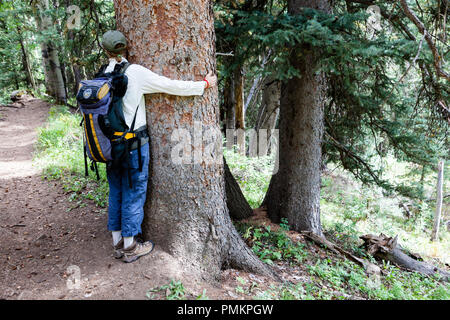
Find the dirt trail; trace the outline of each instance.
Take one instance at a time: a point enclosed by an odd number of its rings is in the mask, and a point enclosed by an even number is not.
[[[32,165],[32,159],[33,145],[36,139],[36,128],[41,125],[47,117],[48,107],[45,102],[35,99],[29,99],[25,98],[22,102],[27,104],[26,112],[22,104],[14,104],[8,108],[2,107],[4,116],[0,116],[0,134],[2,138],[0,145],[0,179],[8,179],[13,178],[28,177],[37,173],[36,169]]]
[[[35,129],[45,123],[50,105],[40,100],[32,98],[23,101],[24,107],[17,103],[18,108],[0,107],[0,190],[0,270],[0,299],[146,299],[146,293],[150,288],[166,284],[172,279],[182,279],[192,297],[198,294],[206,287],[208,298],[215,298],[227,292],[223,286],[215,288],[203,283],[194,282],[186,284],[187,276],[181,273],[182,269],[171,256],[157,248],[150,254],[131,264],[126,264],[113,258],[110,233],[106,229],[106,215],[104,209],[96,207],[93,203],[86,201],[86,206],[69,210],[73,205],[57,182],[42,179],[40,172],[32,164],[32,157],[37,134]],[[80,279],[74,283],[70,279]]]

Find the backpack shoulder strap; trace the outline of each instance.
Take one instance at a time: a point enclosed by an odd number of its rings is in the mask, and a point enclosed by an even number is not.
[[[98,72],[94,75],[94,78],[97,78],[104,74],[104,72],[106,69],[108,65],[109,64],[103,64],[100,68]]]
[[[139,103],[138,105],[135,112],[132,123],[130,128],[130,132],[134,132],[134,128],[138,111],[139,107]],[[123,65],[119,71],[120,74],[124,74],[127,69],[131,64],[130,63],[126,61]]]
[[[130,64],[130,63],[123,61],[125,62],[119,63],[115,65],[114,70],[113,72],[119,74],[124,74],[126,70]]]
[[[127,69],[131,64],[129,62],[125,62],[121,69],[120,68],[120,73],[123,74],[124,74]]]

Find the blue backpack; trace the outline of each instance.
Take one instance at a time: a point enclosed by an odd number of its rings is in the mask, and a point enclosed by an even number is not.
[[[80,125],[84,125],[84,151],[85,175],[88,175],[88,157],[91,161],[91,170],[95,170],[98,180],[99,178],[97,162],[106,163],[109,168],[118,169],[122,168],[123,161],[129,164],[128,156],[134,142],[137,142],[139,154],[139,169],[142,170],[140,151],[141,137],[145,135],[148,136],[146,132],[135,132],[134,128],[138,107],[137,107],[132,124],[130,128],[126,124],[122,108],[123,106],[122,99],[126,92],[128,83],[128,79],[124,73],[130,64],[126,62],[120,64],[116,64],[114,71],[107,73],[104,72],[108,65],[103,65],[93,80],[85,80],[81,81],[76,98],[83,118]],[[128,170],[128,177],[130,188],[132,187],[130,170]]]

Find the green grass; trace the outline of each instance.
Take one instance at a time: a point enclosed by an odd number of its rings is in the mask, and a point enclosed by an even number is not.
[[[246,241],[251,247],[253,251],[260,259],[266,263],[271,264],[275,261],[288,261],[292,264],[302,263],[307,254],[302,243],[299,242],[295,243],[286,235],[286,232],[289,228],[285,219],[281,224],[281,229],[276,232],[271,231],[270,226],[261,227],[257,227],[237,222],[235,225],[238,230]]]
[[[450,284],[440,282],[438,277],[424,275],[414,272],[407,272],[386,263],[381,267],[385,275],[379,276],[370,276],[366,274],[364,268],[344,258],[317,258],[304,249],[304,245],[300,242],[296,243],[287,238],[284,230],[273,232],[267,227],[258,228],[238,223],[238,230],[246,240],[251,240],[249,244],[253,250],[265,263],[272,264],[274,260],[288,262],[292,266],[298,265],[304,267],[309,275],[309,282],[291,283],[287,282],[277,286],[273,285],[267,290],[255,292],[258,285],[241,278],[237,278],[239,283],[235,289],[236,293],[251,296],[255,299],[301,300],[324,299],[351,299],[358,298],[380,300],[450,300]],[[316,262],[304,266],[304,259],[309,256]]]
[[[445,230],[445,226],[441,223],[440,241],[431,242],[430,237],[433,223],[434,207],[423,201],[415,201],[413,209],[414,217],[406,218],[403,214],[402,209],[398,206],[399,198],[384,196],[382,191],[374,187],[363,186],[354,181],[344,172],[338,172],[339,179],[335,176],[322,176],[321,205],[321,218],[324,228],[336,237],[351,237],[353,243],[358,242],[358,237],[363,234],[378,234],[383,233],[389,236],[399,235],[399,243],[408,250],[420,254],[426,259],[438,258],[443,263],[450,264],[450,234]],[[348,183],[342,182],[341,177],[346,177]]]
[[[147,291],[146,295],[148,299],[154,299],[155,297],[154,293],[162,292],[165,294],[165,298],[168,300],[185,300],[186,290],[182,282],[181,281],[177,281],[172,279],[170,283],[157,287],[155,287]]]
[[[185,300],[191,298],[188,294],[186,289],[181,281],[178,281],[172,278],[169,283],[149,289],[146,293],[146,297],[151,300],[155,299],[157,298],[156,293],[158,293],[163,296],[167,300]],[[196,300],[209,300],[206,294],[205,288],[202,293],[198,295],[193,297]]]
[[[321,220],[325,230],[334,237],[341,238],[344,244],[356,249],[355,244],[359,242],[358,236],[369,233],[376,234],[383,233],[390,236],[398,235],[400,244],[412,252],[416,252],[428,259],[436,258],[445,263],[450,264],[450,233],[445,230],[445,226],[441,222],[440,241],[436,242],[430,241],[434,212],[434,204],[430,202],[415,200],[411,209],[414,213],[413,217],[406,219],[398,205],[400,199],[394,196],[385,196],[382,190],[373,186],[365,186],[354,180],[350,173],[337,169],[331,174],[322,175],[321,202]],[[271,157],[251,158],[240,155],[237,152],[225,149],[224,154],[231,171],[239,184],[245,197],[253,209],[259,207],[267,190],[271,176]],[[407,165],[403,163],[395,163],[393,159],[389,159],[387,176],[400,182]],[[425,185],[427,194],[432,194],[434,175],[427,175],[424,179],[430,183]],[[450,219],[447,212],[448,199],[443,208],[443,220]]]
[[[417,201],[413,204],[415,215],[409,219],[405,218],[398,204],[398,198],[385,196],[381,189],[361,185],[346,172],[335,170],[332,175],[323,175],[321,193],[321,219],[328,238],[358,255],[374,262],[360,246],[362,242],[358,236],[369,233],[379,234],[381,232],[390,236],[399,235],[400,243],[407,250],[421,254],[426,259],[436,258],[443,262],[449,263],[450,245],[450,234],[442,228],[440,234],[440,241],[432,243],[429,239],[431,232],[434,209],[429,203]],[[450,299],[450,285],[439,282],[436,277],[428,277],[417,273],[404,271],[389,265],[382,266],[386,275],[377,280],[368,277],[362,267],[347,260],[316,259],[316,263],[306,266],[311,278],[308,283],[286,283],[280,286],[274,286],[253,296],[257,299],[347,299],[353,296],[371,299]],[[268,264],[278,261],[288,262],[292,265],[301,264],[307,256],[311,259],[311,254],[300,244],[293,243],[284,233],[287,229],[286,220],[281,225],[281,231],[274,232],[265,226],[258,227],[240,223],[235,223],[238,230],[257,255]],[[240,185],[244,195],[253,207],[258,207],[262,201],[270,180],[270,161],[266,159],[248,158],[226,149],[225,155],[231,171]],[[249,288],[239,284],[237,292],[249,295]],[[398,165],[390,164],[394,169]]]
[[[383,269],[387,274],[379,278],[367,276],[361,266],[347,260],[334,262],[328,259],[324,260],[318,260],[316,264],[308,266],[309,273],[314,276],[316,280],[320,282],[322,287],[330,288],[326,291],[333,291],[351,293],[372,299],[383,300],[408,300],[441,299],[445,300],[450,298],[450,286],[440,283],[436,277],[429,277],[413,272],[405,272],[396,267],[384,264]]]
[[[38,129],[37,152],[34,157],[34,161],[36,165],[43,169],[43,177],[50,180],[60,180],[64,190],[70,194],[70,200],[76,203],[76,205],[85,205],[84,200],[88,199],[94,201],[99,207],[106,207],[108,196],[108,186],[106,178],[106,173],[104,164],[98,164],[100,179],[98,182],[94,171],[89,170],[89,176],[85,178],[85,170],[83,152],[82,128],[79,126],[81,119],[80,115],[71,113],[67,107],[63,106],[58,106],[50,108],[49,117],[46,125]]]

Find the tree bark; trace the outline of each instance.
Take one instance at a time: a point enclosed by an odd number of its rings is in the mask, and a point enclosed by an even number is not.
[[[79,53],[77,49],[75,49],[75,51],[72,56],[70,60],[71,62],[71,66],[73,77],[73,86],[71,91],[74,96],[78,91],[79,84],[82,79],[83,79],[78,61],[79,57]],[[73,41],[75,40],[75,34],[73,30],[69,30],[67,34],[68,38],[69,39]]]
[[[234,82],[233,80],[234,88],[234,95],[235,101],[234,99],[235,111],[235,128],[238,129],[237,134],[237,141],[238,149],[240,154],[245,155],[246,150],[245,147],[245,122],[244,99],[244,79],[242,67],[240,66],[233,72]]]
[[[271,130],[275,129],[279,114],[280,98],[281,86],[281,82],[275,80],[271,77],[268,77],[265,81],[263,86],[262,101],[260,108],[258,112],[257,120],[255,128],[258,133],[260,129],[267,129],[267,140],[270,141],[271,135]]]
[[[226,117],[225,124],[226,122],[226,129],[235,129],[235,115],[234,102],[233,104],[234,98],[234,90],[233,81],[232,77],[228,77],[225,79],[224,94],[223,92],[224,102],[224,106]]]
[[[225,181],[225,185],[227,204],[228,209],[231,217],[236,220],[241,220],[250,217],[253,213],[253,211],[243,194],[239,185],[233,176],[224,158]]]
[[[442,208],[443,198],[443,190],[444,164],[444,160],[439,161],[438,170],[437,191],[436,208],[434,220],[434,223],[431,237],[431,241],[435,241],[438,239],[440,224]]]
[[[66,103],[67,97],[62,73],[57,49],[56,48],[50,39],[45,39],[41,44],[42,57],[43,63],[46,87],[47,93],[55,98],[58,102]],[[40,0],[38,3],[38,8],[37,21],[38,27],[41,32],[48,31],[52,24],[51,18],[45,15],[43,11],[49,10],[49,0]]]
[[[20,45],[21,47],[23,68],[26,76],[27,84],[34,90],[32,91],[36,91],[36,86],[32,72],[32,68],[31,67],[26,49],[22,35],[22,33],[21,29],[19,25],[17,25],[17,30],[19,38]]]
[[[291,64],[300,71],[301,76],[291,79],[282,85],[280,107],[280,133],[279,166],[278,172],[272,177],[267,194],[262,204],[266,206],[270,218],[277,223],[282,217],[287,218],[290,225],[297,231],[310,231],[318,235],[323,235],[320,220],[320,187],[321,147],[323,132],[323,113],[326,95],[324,73],[316,73],[316,68],[320,55],[320,49],[300,44],[294,50],[290,58]],[[310,0],[289,0],[288,5],[289,14],[298,14],[305,7],[331,12],[330,6],[327,0],[314,1]]]
[[[219,125],[219,112],[217,88],[207,90],[202,97],[180,97],[158,94],[146,96],[147,116],[151,145],[151,160],[149,185],[143,225],[144,237],[152,239],[161,248],[178,259],[191,276],[212,280],[219,279],[221,268],[233,267],[267,275],[275,276],[270,268],[259,260],[246,245],[233,226],[226,206],[224,171],[221,135]],[[212,3],[206,0],[186,0],[181,2],[174,0],[155,1],[133,0],[114,0],[118,28],[126,35],[129,43],[129,61],[149,68],[155,72],[173,79],[188,80],[201,80],[208,70],[215,70],[215,40]],[[192,149],[193,159],[192,164],[177,164],[171,158],[171,139],[175,130],[185,130],[183,136],[193,135],[194,145]],[[198,143],[199,136],[212,132],[218,135],[204,139]]]

